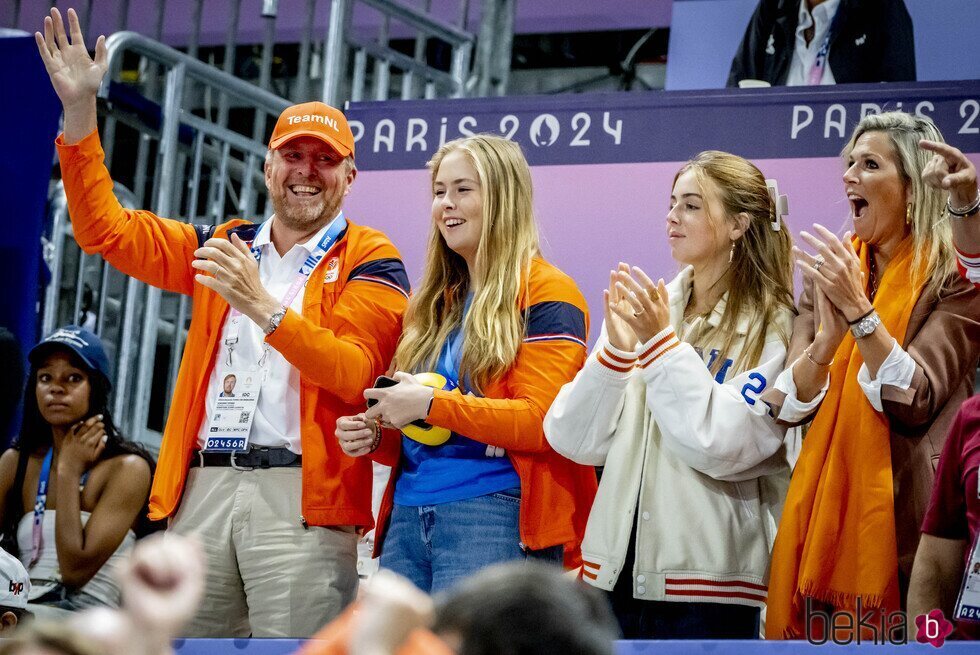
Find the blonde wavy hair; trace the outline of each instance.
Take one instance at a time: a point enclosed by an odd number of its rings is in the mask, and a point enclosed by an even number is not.
[[[895,150],[897,164],[904,183],[912,191],[911,223],[910,227],[914,250],[912,270],[917,272],[925,262],[924,280],[912,280],[915,286],[925,282],[925,293],[938,295],[946,278],[956,271],[952,237],[952,229],[945,215],[946,192],[934,188],[923,182],[921,175],[933,154],[918,147],[919,139],[946,142],[932,119],[897,111],[878,114],[870,114],[860,121],[841,153],[845,163],[860,137],[868,132],[883,132],[888,136]]]
[[[787,310],[795,314],[791,250],[792,242],[786,225],[781,218],[778,232],[771,226],[777,219],[776,207],[766,185],[765,178],[758,168],[744,158],[722,151],[703,151],[681,168],[675,176],[674,184],[685,171],[692,170],[704,197],[712,195],[707,180],[712,182],[725,213],[724,217],[713,217],[704,203],[709,220],[717,226],[725,222],[734,222],[737,214],[745,213],[749,219],[746,231],[734,242],[729,274],[730,278],[726,305],[718,325],[703,332],[695,345],[719,344],[719,354],[712,370],[716,373],[741,337],[736,330],[740,319],[746,311],[749,316],[749,331],[734,365],[734,372],[745,371],[758,363],[765,345],[767,330],[778,325],[781,340],[788,345],[790,335],[776,318]]]
[[[496,135],[480,134],[445,143],[428,163],[434,185],[441,163],[448,154],[459,151],[464,154],[477,172],[482,202],[482,229],[474,265],[473,280],[463,258],[448,247],[434,221],[430,233],[423,277],[408,306],[403,331],[394,356],[396,369],[415,372],[434,368],[444,342],[453,329],[462,323],[464,336],[460,380],[464,379],[478,392],[512,365],[523,339],[524,322],[518,302],[525,289],[532,259],[539,254],[539,237],[532,206],[532,184],[529,166],[519,145]],[[463,323],[463,309],[467,293],[474,290],[474,297]]]

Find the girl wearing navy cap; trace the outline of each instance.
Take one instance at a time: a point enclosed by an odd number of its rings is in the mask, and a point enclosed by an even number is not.
[[[141,447],[122,438],[109,413],[109,365],[100,340],[91,331],[68,325],[46,338],[29,353],[30,371],[25,396],[24,419],[19,440],[0,457],[0,519],[6,543],[12,545],[32,576],[31,602],[71,610],[94,606],[117,606],[120,598],[113,571],[138,536],[147,531],[146,510],[154,460]]]

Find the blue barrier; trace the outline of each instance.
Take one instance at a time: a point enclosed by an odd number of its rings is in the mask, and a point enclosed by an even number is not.
[[[1,221],[4,236],[0,249],[0,277],[4,285],[4,301],[0,305],[0,325],[15,333],[24,353],[37,341],[37,306],[39,282],[42,268],[40,243],[56,136],[61,107],[44,70],[33,36],[22,32],[0,28],[0,78],[3,82],[4,102],[0,103],[0,125],[4,125],[4,136],[0,144],[0,196],[5,201]],[[0,450],[6,446],[8,437],[4,426],[0,426]],[[15,434],[20,419],[15,419],[9,433]]]
[[[912,655],[937,652],[935,648],[926,644],[889,645],[855,644],[839,646],[820,646],[798,641],[666,641],[620,641],[615,644],[615,655],[743,655],[747,653],[762,653],[766,655],[814,655],[831,649],[835,655],[846,655],[854,653],[866,653],[870,647],[879,655]],[[297,651],[303,640],[289,639],[188,639],[175,641],[177,655],[286,655]],[[945,642],[940,651],[946,655],[963,655],[976,653],[979,649],[975,643],[965,642]]]

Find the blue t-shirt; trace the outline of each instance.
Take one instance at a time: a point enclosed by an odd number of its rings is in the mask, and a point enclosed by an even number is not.
[[[424,445],[403,435],[401,468],[395,487],[394,502],[404,506],[431,505],[473,498],[501,491],[520,487],[520,479],[510,460],[503,450],[474,440],[453,432],[446,442],[438,446]],[[447,378],[447,390],[462,386],[463,391],[470,391],[469,384],[459,379],[463,342],[462,327],[457,327],[447,338],[442,347],[435,372]],[[469,294],[465,303],[463,317],[468,313],[473,296]]]

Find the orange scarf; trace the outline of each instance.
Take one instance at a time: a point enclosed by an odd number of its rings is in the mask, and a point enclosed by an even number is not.
[[[766,618],[767,639],[804,638],[806,596],[843,610],[853,610],[859,597],[863,608],[900,609],[897,575],[897,552],[889,420],[872,408],[856,378],[864,360],[851,333],[847,334],[834,356],[828,390],[807,434],[791,480],[773,550]],[[888,332],[902,344],[912,310],[924,285],[913,285],[913,280],[923,280],[924,275],[912,276],[913,249],[910,237],[901,244],[882,277],[873,304]],[[869,247],[855,238],[854,243],[867,280]]]

